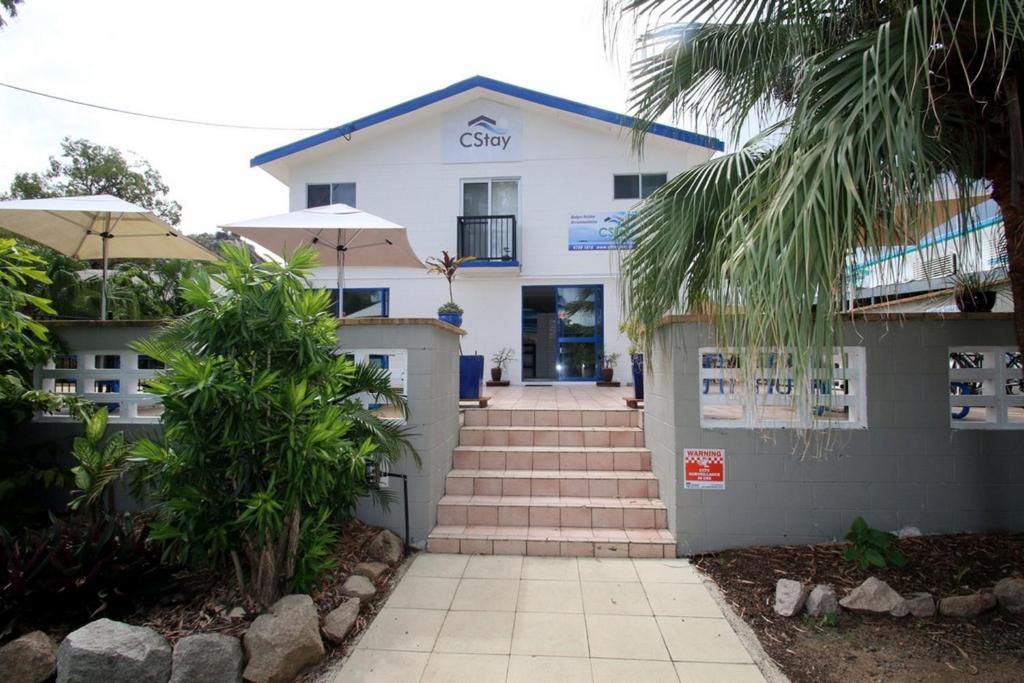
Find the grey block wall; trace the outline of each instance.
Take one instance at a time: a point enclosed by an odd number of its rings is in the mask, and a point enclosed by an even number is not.
[[[421,464],[408,456],[391,468],[394,472],[409,475],[410,536],[413,543],[422,546],[436,521],[436,506],[444,491],[444,479],[451,467],[452,451],[457,444],[459,427],[458,384],[459,329],[433,319],[419,318],[344,320],[338,328],[339,347],[343,349],[405,349],[407,353],[407,383],[410,441],[420,456]],[[72,349],[127,350],[130,342],[153,333],[159,323],[76,321],[53,323],[49,328]],[[15,437],[9,447],[27,450],[37,456],[41,464],[72,464],[70,453],[73,439],[83,432],[78,423],[29,422]],[[357,505],[357,516],[368,523],[387,527],[404,535],[402,488],[399,478],[390,478],[390,489],[395,495],[389,511],[367,497]],[[124,431],[131,441],[146,436],[159,440],[162,432],[160,424],[125,424],[116,426],[112,423],[110,428]],[[141,506],[124,490],[118,490],[118,507],[125,510],[135,510]],[[49,503],[58,508],[66,502],[66,496],[55,496]]]
[[[674,322],[659,329],[646,370],[646,436],[681,555],[747,545],[812,543],[842,538],[854,517],[862,514],[872,526],[889,530],[912,524],[926,533],[1024,529],[1024,431],[954,430],[949,425],[948,378],[948,346],[1014,346],[1012,323],[997,316],[973,319],[956,316],[950,319],[928,318],[859,320],[843,324],[844,345],[866,347],[867,429],[814,431],[810,439],[790,429],[701,429],[699,401],[699,347],[714,345],[709,325],[701,322]],[[725,491],[683,490],[682,453],[688,446],[725,449]]]
[[[341,321],[338,331],[340,349],[406,349],[408,354],[407,393],[409,400],[408,427],[412,434],[410,440],[420,457],[419,464],[409,455],[391,467],[391,471],[409,476],[410,541],[414,546],[423,547],[428,534],[435,524],[437,505],[444,492],[445,477],[451,468],[452,451],[457,444],[459,427],[458,382],[459,330],[434,320],[413,318],[409,319],[378,319],[371,321]],[[392,476],[389,490],[394,492],[394,501],[387,510],[369,498],[361,500],[356,509],[357,517],[368,523],[389,528],[400,535],[404,534],[402,481]]]

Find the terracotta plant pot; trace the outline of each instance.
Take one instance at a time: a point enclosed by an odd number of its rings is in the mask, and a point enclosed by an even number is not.
[[[497,382],[501,380],[502,376],[502,369],[499,367],[495,367],[490,369],[491,376],[493,381]]]
[[[606,382],[611,382],[613,377],[614,372],[614,368],[602,368],[600,373],[601,381]]]

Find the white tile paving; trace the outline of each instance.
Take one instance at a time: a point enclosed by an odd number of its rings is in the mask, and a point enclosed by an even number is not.
[[[351,655],[334,671],[332,683],[424,683],[445,682],[563,683],[731,681],[742,683],[765,681],[703,584],[700,575],[686,560],[493,556],[423,554],[417,557]]]

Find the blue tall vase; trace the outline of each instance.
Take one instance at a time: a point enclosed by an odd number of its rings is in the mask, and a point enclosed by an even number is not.
[[[479,399],[481,395],[481,388],[483,379],[484,359],[483,355],[461,355],[459,359],[459,389],[460,399],[471,400]]]
[[[643,354],[632,354],[631,362],[635,399],[644,399],[643,369],[644,367],[643,360]]]

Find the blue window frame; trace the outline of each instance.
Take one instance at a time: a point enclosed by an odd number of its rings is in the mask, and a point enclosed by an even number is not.
[[[345,287],[344,292],[343,317],[389,317],[389,307],[390,301],[389,288],[349,288]],[[338,303],[337,288],[326,289],[330,292],[333,309],[337,311]]]
[[[599,374],[604,341],[603,285],[531,285],[522,287],[522,377],[524,381],[595,381]]]

